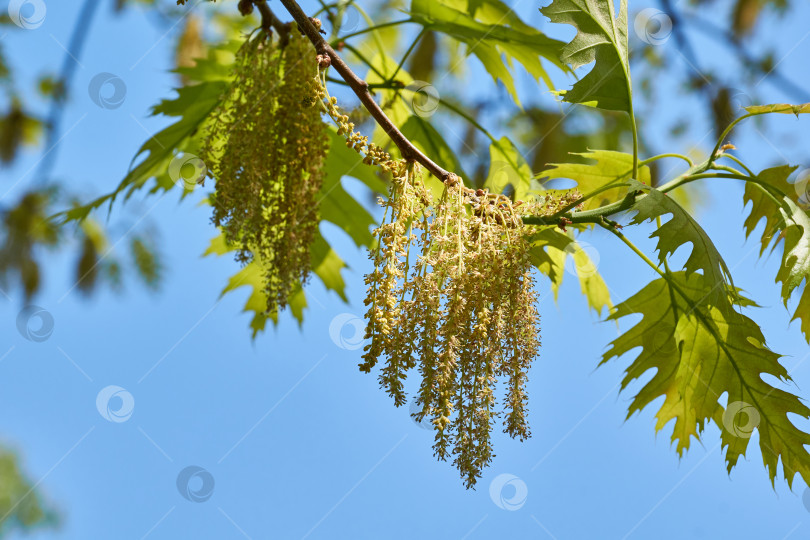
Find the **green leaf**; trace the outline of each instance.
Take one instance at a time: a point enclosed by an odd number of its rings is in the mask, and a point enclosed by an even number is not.
[[[174,187],[176,181],[169,175],[169,166],[175,156],[180,152],[193,154],[198,151],[197,141],[192,137],[200,131],[201,126],[218,103],[226,84],[221,82],[208,82],[189,87],[179,88],[177,97],[172,100],[165,100],[153,109],[153,115],[162,111],[171,116],[179,115],[181,119],[157,133],[145,142],[138,151],[132,162],[143,156],[141,161],[131,169],[113,192],[98,198],[85,205],[76,207],[64,213],[65,221],[85,219],[92,210],[106,203],[112,204],[121,193],[125,193],[124,198],[128,199],[136,191],[144,187],[150,179],[155,179],[155,183],[149,192],[167,191]]]
[[[318,198],[320,218],[336,225],[349,235],[357,246],[370,246],[373,240],[370,229],[376,222],[372,215],[341,186],[341,179],[345,176],[352,176],[364,183],[373,193],[384,193],[387,185],[377,176],[374,168],[362,163],[362,157],[352,149],[347,147],[343,136],[338,136],[335,129],[329,128],[330,146],[324,166],[326,173]]]
[[[600,194],[583,202],[583,209],[592,209],[617,200],[626,193],[628,179],[632,178],[633,164],[633,156],[622,152],[602,150],[596,150],[583,153],[572,154],[593,161],[592,163],[576,163],[550,164],[550,168],[539,174],[544,179],[571,179],[577,183],[577,188],[584,197],[600,189]],[[650,169],[647,165],[638,168],[638,180],[649,185],[651,181]]]
[[[665,400],[656,414],[658,431],[674,420],[672,439],[680,456],[690,447],[691,436],[699,440],[707,421],[714,421],[722,431],[721,437],[729,472],[745,454],[752,430],[757,429],[764,462],[773,484],[780,459],[789,486],[798,472],[806,482],[810,481],[810,454],[803,446],[810,443],[810,436],[793,425],[788,417],[789,413],[810,419],[810,410],[795,396],[762,380],[764,373],[789,383],[788,371],[779,363],[780,356],[767,348],[761,330],[753,320],[735,310],[729,302],[710,305],[704,300],[714,288],[713,284],[698,273],[675,272],[670,274],[672,286],[684,293],[672,295],[666,279],[655,280],[617,307],[609,318],[614,320],[632,315],[642,315],[641,321],[611,343],[599,365],[639,347],[639,354],[627,369],[622,384],[622,390],[651,369],[656,373],[633,398],[628,411],[628,418],[663,395]],[[727,406],[722,406],[719,401],[726,394]]]
[[[527,239],[531,245],[530,254],[533,264],[544,274],[548,276],[552,283],[552,287],[556,300],[558,291],[563,279],[564,263],[564,257],[560,258],[557,254],[564,254],[567,246],[574,240],[570,237],[555,227],[541,228]]]
[[[253,339],[266,327],[267,320],[271,320],[274,324],[278,324],[278,312],[266,313],[267,298],[264,292],[264,271],[257,262],[250,262],[230,278],[227,284],[220,293],[221,297],[242,287],[250,287],[251,290],[242,312],[249,312],[253,314],[250,325]],[[348,301],[345,292],[345,283],[341,275],[341,270],[346,267],[345,263],[319,234],[315,239],[310,249],[312,271],[322,282],[328,290],[334,290],[344,302]],[[307,305],[306,294],[299,283],[288,298],[288,307],[300,326],[303,322],[304,309]],[[208,249],[204,252],[203,256],[214,255],[221,256],[235,250],[227,245],[222,234],[212,239]]]
[[[442,136],[430,123],[420,116],[414,115],[409,117],[401,129],[401,133],[413,143],[436,163],[444,168],[453,172],[463,178],[468,178],[461,165],[455,153],[446,142]]]
[[[38,488],[40,482],[33,482],[21,469],[21,460],[15,453],[4,447],[0,447],[0,516],[0,535],[4,538],[18,535],[14,533],[31,533],[38,527],[54,527],[58,525],[61,517],[47,504]]]
[[[562,232],[555,227],[550,227],[539,230],[528,239],[532,246],[530,252],[534,266],[551,279],[551,286],[556,302],[563,280],[566,262],[569,255],[572,260],[582,293],[586,298],[588,305],[596,314],[601,316],[602,310],[606,308],[609,313],[613,306],[608,287],[597,270],[598,262],[592,260],[585,248],[570,235]]]
[[[147,238],[136,234],[131,240],[130,247],[135,267],[139,275],[145,284],[154,290],[158,289],[164,269],[162,265],[154,243]]]
[[[712,241],[699,224],[676,202],[666,194],[658,190],[630,180],[631,189],[646,190],[646,195],[635,203],[632,210],[637,212],[630,224],[637,224],[670,214],[673,216],[649,236],[658,239],[656,247],[660,263],[662,263],[681,246],[691,242],[691,252],[684,266],[687,276],[700,269],[711,285],[706,301],[711,304],[722,302],[728,297],[729,289],[727,285],[731,282],[731,274],[725,262]]]
[[[502,82],[516,103],[520,104],[510,67],[513,60],[519,63],[538,81],[542,79],[548,87],[554,89],[553,84],[541,60],[544,59],[564,70],[565,66],[558,60],[564,43],[547,37],[541,32],[525,24],[502,2],[495,0],[483,0],[472,5],[465,0],[412,0],[410,12],[411,17],[428,29],[446,34],[468,46],[468,51],[479,59],[494,80]],[[504,64],[504,54],[509,65]]]
[[[563,101],[593,106],[603,109],[632,113],[632,90],[628,58],[627,23],[627,0],[620,0],[619,16],[615,18],[614,0],[555,0],[548,6],[539,10],[553,22],[573,25],[578,32],[572,41],[563,48],[560,61],[571,65],[573,69],[595,62],[593,69],[584,77],[575,83],[572,89],[563,94]]]
[[[755,114],[768,114],[772,113],[785,114],[794,114],[797,116],[800,114],[806,114],[810,113],[810,103],[803,104],[796,105],[786,104],[774,104],[750,106],[744,108],[748,113]]]
[[[204,125],[209,115],[218,104],[231,76],[230,69],[234,53],[240,45],[240,41],[227,41],[211,49],[206,58],[197,59],[194,67],[182,68],[177,71],[200,83],[178,88],[176,97],[163,100],[152,109],[152,114],[178,118],[176,122],[152,136],[140,148],[133,159],[131,169],[114,191],[96,199],[87,204],[75,207],[59,215],[64,221],[84,220],[91,211],[107,203],[111,206],[115,199],[123,193],[126,200],[135,192],[148,185],[151,179],[156,180],[150,189],[150,193],[172,190],[176,183],[169,173],[169,165],[178,153],[199,154],[198,138],[204,130]]]
[[[580,285],[581,291],[588,303],[588,307],[594,311],[600,317],[604,308],[609,313],[613,307],[609,290],[604,280],[597,270],[599,261],[593,259],[580,243],[574,242],[567,247],[566,254],[572,258],[575,269]]]
[[[488,175],[484,186],[494,193],[502,193],[507,186],[511,186],[514,191],[514,199],[519,200],[527,198],[531,190],[532,172],[530,167],[512,142],[505,136],[489,146],[490,155],[490,163]]]
[[[791,184],[787,180],[797,167],[781,166],[764,170],[757,175],[757,179],[765,183],[768,189],[751,182],[746,184],[744,203],[752,202],[751,211],[744,223],[746,238],[750,235],[762,219],[766,220],[765,226],[761,239],[760,257],[770,245],[772,250],[784,241],[781,265],[776,276],[776,281],[782,283],[781,294],[786,307],[788,301],[805,281],[804,290],[795,309],[792,320],[800,319],[802,332],[810,343],[810,286],[806,286],[810,281],[810,219],[807,212],[798,205],[806,206],[807,201],[803,200],[805,183]],[[802,188],[802,195],[798,193],[797,187]]]

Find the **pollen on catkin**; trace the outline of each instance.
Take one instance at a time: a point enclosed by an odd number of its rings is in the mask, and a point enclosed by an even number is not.
[[[214,115],[202,150],[203,158],[216,180],[215,191],[210,199],[213,209],[212,222],[222,230],[228,243],[236,248],[236,259],[242,263],[256,262],[262,266],[268,313],[286,307],[288,297],[295,287],[306,282],[310,272],[310,246],[318,231],[319,217],[315,198],[322,185],[328,140],[320,109],[316,104],[317,89],[315,82],[318,71],[315,51],[307,39],[293,30],[283,47],[275,37],[263,32],[243,45],[237,53],[234,68],[234,78]]]
[[[467,487],[473,487],[494,455],[490,436],[497,418],[501,418],[505,432],[521,441],[529,437],[526,386],[529,368],[539,349],[539,315],[537,311],[529,234],[522,221],[522,215],[550,215],[580,198],[575,191],[559,194],[547,193],[530,202],[514,202],[504,195],[466,188],[455,174],[446,181],[440,198],[436,198],[426,186],[419,165],[394,158],[356,131],[348,115],[341,112],[321,81],[320,99],[349,146],[365,156],[364,163],[376,165],[391,175],[389,196],[378,201],[385,211],[383,221],[374,232],[377,244],[369,253],[374,268],[365,278],[367,289],[367,340],[360,369],[368,373],[380,362],[379,383],[399,407],[407,403],[405,384],[407,375],[416,369],[421,377],[416,400],[419,407],[415,420],[431,419],[435,431],[434,454],[441,460],[452,459]]]
[[[420,408],[416,419],[430,418],[435,428],[434,453],[441,460],[452,458],[468,488],[473,486],[493,457],[491,434],[497,417],[503,416],[504,431],[522,440],[530,436],[527,418],[525,386],[530,366],[539,349],[539,316],[537,311],[529,243],[523,230],[522,220],[507,197],[467,189],[459,182],[446,184],[439,202],[433,202],[413,167],[407,177],[393,180],[390,198],[384,202],[389,214],[378,230],[379,248],[373,255],[375,270],[366,277],[369,290],[367,336],[370,340],[361,369],[368,371],[381,360],[380,384],[400,406],[407,401],[402,385],[409,370],[417,366],[422,378],[416,399]],[[505,381],[505,393],[500,400],[496,396],[498,380]]]

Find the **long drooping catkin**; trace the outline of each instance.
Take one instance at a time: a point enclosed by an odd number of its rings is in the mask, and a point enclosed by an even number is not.
[[[425,185],[419,165],[394,158],[355,131],[348,117],[339,110],[320,79],[320,100],[351,148],[365,155],[364,162],[375,165],[391,175],[389,198],[378,200],[385,210],[383,221],[374,233],[378,245],[369,252],[374,269],[364,277],[368,288],[366,344],[360,369],[369,372],[380,362],[379,383],[399,407],[407,402],[404,383],[409,372],[417,368],[422,378],[416,399],[419,409],[416,420],[431,419],[435,432],[434,453],[440,460],[451,458],[468,487],[473,486],[493,457],[491,433],[496,417],[503,415],[504,432],[521,439],[529,437],[525,388],[531,363],[539,349],[539,316],[537,312],[528,233],[517,210],[518,205],[503,195],[465,188],[457,176],[451,176],[437,199]],[[550,215],[559,207],[577,201],[577,192],[560,195],[547,194],[535,203],[520,203],[520,214]],[[495,393],[498,379],[505,381],[506,394],[499,408]]]
[[[289,41],[282,47],[265,33],[246,42],[237,54],[234,70],[234,79],[215,115],[203,148],[203,158],[216,179],[216,189],[211,198],[213,209],[212,222],[223,230],[227,242],[237,248],[236,257],[240,262],[258,262],[263,269],[268,312],[273,312],[284,307],[293,288],[307,280],[310,270],[310,246],[317,232],[319,220],[316,200],[324,175],[323,164],[328,148],[328,139],[315,98],[317,91],[313,82],[318,70],[315,52],[310,43],[296,32],[291,32]]]

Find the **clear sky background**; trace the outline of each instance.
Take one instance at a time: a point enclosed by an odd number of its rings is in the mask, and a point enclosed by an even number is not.
[[[357,371],[360,351],[344,348],[352,343],[351,327],[332,340],[329,324],[344,313],[362,317],[366,256],[335,230],[326,231],[353,270],[344,273],[350,305],[315,283],[308,289],[311,305],[302,328],[287,314],[278,327],[250,342],[247,314],[240,314],[248,289],[219,299],[219,291],[238,267],[230,258],[200,258],[213,235],[208,207],[197,205],[201,192],[180,203],[176,190],[161,198],[138,195],[126,206],[117,205],[111,219],[120,238],[130,226],[158,228],[166,275],[160,293],[153,295],[130,278],[122,295],[105,290],[88,301],[73,289],[73,255],[48,258],[45,289],[34,301],[54,316],[54,333],[42,343],[27,341],[15,328],[23,302],[18,290],[0,298],[0,438],[22,455],[24,469],[63,516],[60,528],[31,534],[34,539],[321,538],[470,538],[643,539],[722,538],[773,539],[810,537],[810,514],[801,501],[806,486],[797,477],[793,493],[781,482],[771,489],[754,434],[747,457],[728,477],[714,425],[682,460],[669,445],[671,427],[654,436],[654,406],[625,422],[628,400],[638,386],[619,396],[618,383],[630,356],[594,369],[617,328],[589,313],[570,274],[556,305],[544,279],[539,280],[543,346],[528,382],[533,438],[523,444],[497,434],[495,459],[475,490],[465,490],[454,468],[431,457],[432,432],[419,427],[378,388],[376,378]],[[115,17],[105,4],[90,35],[63,122],[56,174],[88,198],[111,190],[125,174],[131,158],[145,138],[165,125],[166,119],[147,117],[149,107],[172,92],[173,34],[150,23],[150,15],[135,8]],[[753,314],[805,397],[810,397],[809,348],[782,306],[774,279],[779,259],[757,260],[758,244],[744,241],[741,185],[718,181],[700,221],[718,244],[739,285],[764,307]],[[34,30],[10,30],[1,38],[5,52],[29,90],[43,69],[58,70],[80,3],[48,0],[45,24]],[[732,139],[756,169],[787,161],[807,166],[810,120],[784,116],[767,120],[768,131],[750,125]],[[627,298],[654,277],[651,271],[614,239],[597,232],[582,237],[599,252],[599,266],[616,302]],[[764,41],[777,44],[780,69],[808,88],[808,5],[789,19],[764,21]],[[669,143],[664,125],[676,117],[706,114],[673,88],[659,97],[657,115],[646,122],[658,150],[688,151],[690,146]],[[116,110],[103,110],[92,103],[85,88],[99,71],[117,74],[127,85],[126,101]],[[122,386],[135,400],[131,416],[123,422],[106,421],[95,406],[99,391],[110,385]],[[176,487],[178,474],[189,465],[207,470],[215,484],[204,503],[186,500]],[[29,185],[41,153],[29,151],[1,176],[2,192],[19,182],[2,202],[13,200]],[[694,35],[698,50],[706,62],[724,66],[726,51]],[[529,23],[551,27],[535,9],[549,2],[510,1]],[[476,92],[499,92],[472,60],[469,75]],[[788,98],[766,81],[756,89],[765,101],[782,102]],[[630,233],[650,254],[653,248],[643,228]],[[707,122],[686,137],[694,144],[711,128]],[[200,474],[190,481],[192,491],[209,488]],[[552,97],[542,88],[535,100],[552,104]],[[559,37],[571,37],[569,27],[549,30]],[[528,77],[522,78],[520,90],[532,95]],[[632,0],[632,14],[649,4]],[[704,138],[699,148],[707,152],[713,137]]]

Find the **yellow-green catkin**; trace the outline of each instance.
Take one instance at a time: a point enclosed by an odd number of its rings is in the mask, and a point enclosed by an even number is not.
[[[328,150],[328,138],[317,102],[316,76],[318,72],[315,51],[307,39],[293,30],[284,46],[264,32],[244,44],[236,56],[233,81],[216,112],[203,147],[203,158],[216,180],[215,192],[211,197],[213,223],[223,230],[227,243],[236,247],[236,259],[243,263],[258,262],[263,270],[268,313],[286,306],[288,296],[295,287],[306,282],[310,272],[310,247],[318,232],[319,218],[316,199],[323,181],[325,156]]]
[[[389,196],[378,201],[385,211],[383,221],[374,233],[378,245],[369,254],[374,269],[364,277],[367,287],[366,344],[360,369],[368,373],[380,363],[379,383],[400,407],[408,402],[404,385],[407,375],[416,369],[421,377],[416,399],[419,408],[415,420],[431,419],[435,431],[434,454],[441,460],[452,459],[468,488],[474,485],[494,456],[490,435],[497,418],[501,416],[505,433],[522,440],[529,437],[526,385],[530,366],[539,351],[539,315],[537,311],[528,228],[524,228],[521,215],[548,215],[579,198],[577,193],[547,194],[532,202],[513,201],[502,195],[466,188],[455,174],[446,181],[441,197],[437,200],[426,186],[419,165],[393,158],[355,130],[353,122],[337,106],[335,98],[329,97],[321,80],[320,100],[351,148],[364,155],[364,163],[376,165],[391,175]],[[505,395],[496,396],[498,381],[504,381]]]

